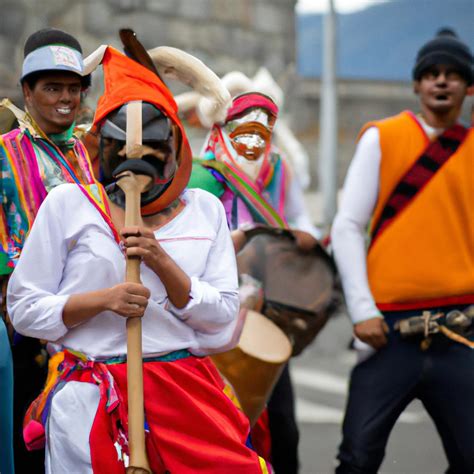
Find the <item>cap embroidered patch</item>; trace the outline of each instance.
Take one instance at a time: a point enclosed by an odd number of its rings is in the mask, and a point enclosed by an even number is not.
[[[79,62],[77,57],[71,49],[63,46],[50,46],[50,49],[53,55],[53,59],[55,64],[69,67],[80,70],[82,65]]]

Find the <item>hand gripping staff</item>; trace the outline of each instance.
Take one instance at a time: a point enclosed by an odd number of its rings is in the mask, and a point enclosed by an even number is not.
[[[151,474],[146,452],[145,435],[142,347],[142,327],[141,318],[133,317],[126,320],[127,335],[127,380],[128,402],[128,436],[130,456],[129,465],[126,470],[127,474]],[[127,160],[114,171],[118,186],[125,192],[125,226],[137,226],[141,224],[140,197],[153,183],[156,173],[153,167],[140,159],[143,155],[142,146],[142,108],[141,101],[134,101],[127,104],[126,154]],[[140,274],[140,259],[135,257],[127,257],[126,266],[126,282],[141,283]]]

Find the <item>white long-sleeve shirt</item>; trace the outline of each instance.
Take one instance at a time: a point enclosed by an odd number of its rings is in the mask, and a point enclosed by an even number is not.
[[[51,341],[60,346],[81,352],[93,358],[118,356],[126,353],[126,319],[110,311],[103,312],[76,327],[69,329],[64,325],[62,317],[63,308],[70,295],[111,287],[124,281],[125,273],[125,259],[123,251],[114,239],[110,228],[75,184],[66,184],[57,187],[49,194],[41,207],[8,287],[8,310],[15,329],[22,334]],[[151,296],[143,319],[143,354],[150,355],[186,348],[197,354],[226,345],[233,335],[238,311],[238,288],[235,256],[223,208],[218,199],[205,191],[195,189],[185,191],[181,197],[186,205],[176,217],[154,232],[161,246],[191,279],[191,300],[183,309],[176,309],[169,300],[164,286],[156,274],[144,264],[141,265],[142,284],[150,290]]]
[[[354,324],[375,317],[382,317],[371,293],[368,281],[366,260],[367,256],[367,227],[376,205],[379,192],[379,177],[381,158],[381,153],[379,132],[376,127],[371,127],[362,136],[359,141],[345,180],[341,202],[331,230],[331,240],[335,258],[340,275],[349,314]],[[434,129],[420,119],[418,120],[428,136],[436,136],[444,131],[441,129]]]

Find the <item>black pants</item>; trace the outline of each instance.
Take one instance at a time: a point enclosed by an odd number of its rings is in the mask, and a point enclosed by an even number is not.
[[[416,398],[420,399],[435,424],[441,438],[449,464],[448,474],[473,474],[474,467],[474,351],[441,335],[435,335],[429,349],[425,351],[420,350],[420,339],[402,339],[399,333],[393,330],[393,323],[398,319],[421,313],[420,312],[388,313],[384,316],[391,329],[388,339],[388,345],[353,369],[343,429],[343,437],[338,456],[340,464],[336,470],[336,474],[375,474],[382,463],[388,438],[397,419],[409,403]],[[416,443],[407,449],[416,450]]]
[[[270,430],[271,434],[272,464],[276,474],[297,474],[299,465],[298,460],[298,448],[299,434],[295,414],[294,398],[288,365],[286,365],[273,391],[268,404],[268,409]]]

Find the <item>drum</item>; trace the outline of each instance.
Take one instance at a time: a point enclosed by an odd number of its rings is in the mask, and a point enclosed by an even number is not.
[[[252,310],[248,310],[238,345],[232,350],[211,356],[215,365],[234,390],[243,411],[250,421],[252,427],[262,412],[281,373],[292,352],[291,343],[282,330],[266,317]]]
[[[308,252],[299,249],[293,236],[290,231],[260,226],[246,231],[247,243],[237,255],[237,260],[239,275],[247,274],[262,283],[264,295],[264,301],[262,313],[280,327],[290,340],[293,346],[293,356],[299,355],[315,338],[324,326],[331,315],[335,313],[342,299],[341,292],[338,284],[336,268],[331,258],[320,244]]]

